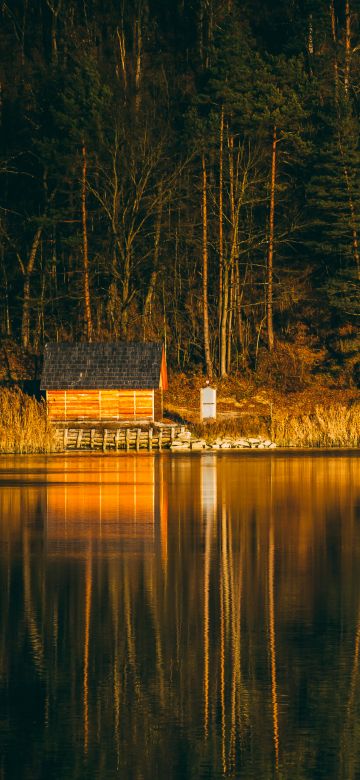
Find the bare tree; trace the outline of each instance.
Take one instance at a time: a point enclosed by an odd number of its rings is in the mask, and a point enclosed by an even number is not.
[[[202,157],[202,226],[203,233],[202,240],[202,278],[203,282],[202,286],[203,298],[203,324],[204,346],[206,369],[208,377],[211,381],[213,372],[210,347],[209,322],[208,299],[208,228],[207,201],[207,173],[205,155],[203,152]]]
[[[267,317],[267,338],[269,351],[273,351],[274,345],[273,314],[273,265],[274,243],[275,207],[276,168],[277,158],[277,147],[278,141],[276,124],[274,125],[273,132],[271,164],[270,193],[269,233],[267,259],[266,315]]]

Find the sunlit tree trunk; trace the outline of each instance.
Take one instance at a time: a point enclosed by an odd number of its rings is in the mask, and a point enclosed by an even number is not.
[[[126,100],[127,88],[127,76],[126,53],[126,42],[125,35],[123,27],[122,27],[121,31],[117,27],[117,35],[119,50],[120,65],[124,88],[124,95]],[[116,73],[118,74],[118,67]]]
[[[86,197],[87,175],[87,150],[84,142],[83,141],[82,150],[82,178],[81,195],[82,217],[83,247],[83,283],[84,305],[84,316],[87,340],[90,342],[92,338],[92,321],[90,297],[89,266],[87,227],[87,212]]]
[[[227,316],[227,333],[226,362],[227,372],[230,373],[231,369],[231,352],[233,321],[235,298],[235,266],[238,260],[238,222],[241,197],[238,190],[239,166],[239,156],[236,161],[236,170],[234,170],[234,139],[232,134],[228,132],[229,162],[229,189],[231,232],[231,236],[230,257],[228,270],[229,286]]]
[[[270,198],[269,231],[269,235],[267,261],[267,283],[266,306],[267,332],[268,345],[269,351],[273,351],[274,345],[273,316],[273,265],[274,243],[275,202],[276,171],[277,153],[277,127],[274,125],[273,134],[271,165]]]
[[[314,53],[314,49],[313,30],[313,19],[312,14],[310,14],[308,20],[308,30],[307,47],[308,53],[311,57]]]
[[[126,239],[125,244],[125,251],[123,261],[122,289],[121,296],[121,327],[122,335],[125,337],[127,333],[129,316],[128,307],[130,300],[130,286],[131,278],[132,256],[132,244],[131,240]]]
[[[332,38],[334,49],[334,58],[333,62],[334,72],[334,78],[335,98],[336,102],[338,101],[339,91],[339,76],[337,54],[337,42],[336,21],[334,4],[334,0],[330,0],[330,14],[331,30]]]
[[[227,320],[228,298],[228,276],[224,261],[223,226],[223,149],[224,127],[224,110],[222,106],[220,118],[219,169],[219,313],[220,335],[219,351],[220,367],[220,377],[226,376],[226,334]]]
[[[150,280],[145,300],[144,309],[144,317],[145,321],[148,319],[151,313],[152,302],[159,270],[159,257],[160,241],[163,203],[162,194],[162,183],[160,180],[159,187],[159,200],[155,226],[154,245],[153,264],[153,268],[151,273]]]
[[[63,0],[58,0],[57,4],[54,0],[46,0],[46,3],[51,12],[51,57],[53,64],[57,64],[58,60],[58,54],[57,31],[58,19],[61,9]]]
[[[236,291],[235,300],[235,309],[237,314],[237,318],[238,336],[239,342],[243,355],[245,351],[244,332],[243,320],[241,308],[242,304],[244,290],[241,284],[240,277],[239,263],[237,261],[235,268],[235,287]]]
[[[229,272],[230,279],[229,298],[228,317],[227,340],[227,373],[231,373],[232,351],[232,340],[233,324],[234,302],[235,293],[234,274],[234,267],[235,263],[234,258],[232,255]]]
[[[137,114],[139,111],[141,99],[141,87],[142,65],[142,34],[141,23],[140,8],[134,22],[134,51],[135,61],[134,65],[135,69],[135,110]]]
[[[202,212],[203,234],[202,260],[203,290],[203,322],[204,344],[206,371],[209,379],[212,380],[212,367],[210,347],[209,326],[208,303],[208,245],[207,232],[208,228],[207,213],[207,176],[205,156],[203,153],[202,158]]]
[[[227,329],[228,321],[229,299],[229,270],[226,263],[224,261],[223,266],[222,298],[222,316],[221,320],[220,343],[220,374],[222,377],[226,375],[227,371],[227,363],[226,359],[227,353]]]
[[[31,278],[34,268],[37,252],[39,246],[43,228],[39,226],[36,231],[33,239],[28,261],[26,265],[22,265],[23,275],[24,275],[23,292],[22,322],[21,327],[21,337],[22,345],[25,349],[29,346],[30,336],[30,288]]]
[[[198,17],[198,49],[200,62],[203,66],[204,62],[204,0],[200,0],[199,4]]]
[[[349,0],[345,0],[345,57],[344,80],[344,86],[345,94],[347,97],[349,92],[350,78],[351,52],[351,23],[350,4]]]
[[[4,299],[4,313],[3,326],[5,334],[7,337],[11,336],[11,325],[9,303],[8,279],[5,261],[4,254],[4,248],[5,247],[1,246],[1,260],[3,281]]]

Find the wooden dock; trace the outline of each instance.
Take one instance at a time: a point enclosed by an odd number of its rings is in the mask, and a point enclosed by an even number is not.
[[[185,426],[169,425],[138,427],[81,427],[77,426],[71,427],[65,426],[56,428],[56,442],[58,451],[96,451],[100,452],[137,451],[146,451],[150,452],[154,450],[160,451],[170,448],[172,442],[177,434],[185,430]]]

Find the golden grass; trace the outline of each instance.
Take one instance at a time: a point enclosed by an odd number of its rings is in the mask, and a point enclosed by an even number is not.
[[[306,414],[284,413],[278,410],[273,413],[271,436],[278,446],[287,447],[322,447],[326,448],[337,447],[358,447],[360,443],[360,403],[349,405],[338,403],[327,405],[316,405],[313,411]]]
[[[203,423],[190,424],[189,428],[194,435],[205,440],[210,443],[214,441],[217,437],[222,438],[239,438],[249,436],[263,436],[268,437],[269,433],[269,420],[262,416],[249,415],[239,416],[239,417],[215,421],[210,421]]]
[[[315,405],[314,409],[305,413],[286,410],[281,406],[272,412],[272,416],[256,415],[244,415],[240,417],[221,421],[193,424],[189,426],[194,435],[211,442],[218,437],[227,437],[234,438],[244,436],[264,436],[269,438],[280,447],[318,448],[347,447],[351,448],[360,446],[360,402],[349,405],[341,403],[333,403],[329,405]]]
[[[23,393],[20,389],[13,389],[1,388],[0,393],[0,453],[44,453],[54,451],[55,447],[54,432],[47,418],[46,411],[46,406],[44,402],[39,402]]]

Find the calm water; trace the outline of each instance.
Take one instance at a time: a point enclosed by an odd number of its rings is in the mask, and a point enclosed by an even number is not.
[[[226,778],[316,778],[349,780],[360,777],[360,458],[355,454],[271,454],[233,455],[15,458],[0,458],[0,703],[0,780],[68,780]]]

